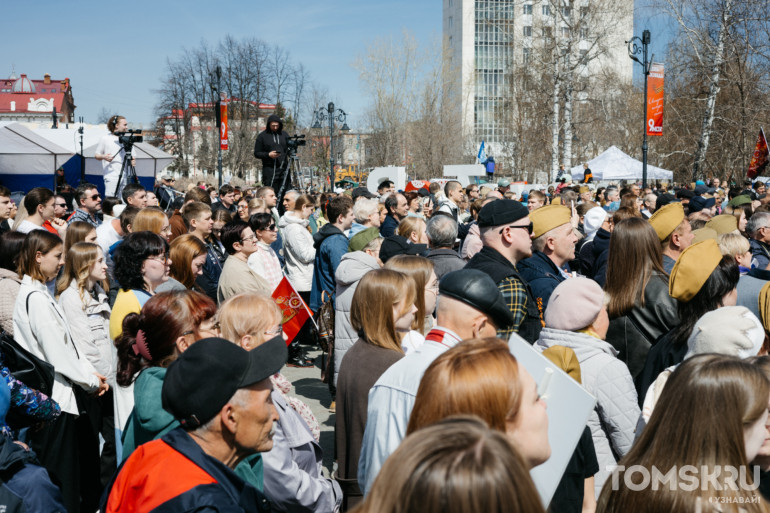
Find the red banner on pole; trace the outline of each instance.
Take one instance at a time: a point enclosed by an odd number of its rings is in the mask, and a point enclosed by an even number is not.
[[[220,130],[220,147],[223,151],[228,149],[228,129],[227,106],[227,100],[224,94],[225,93],[221,93],[220,114],[221,121]]]
[[[300,296],[286,277],[284,277],[274,291],[272,296],[276,303],[281,309],[283,313],[283,330],[287,337],[287,344],[292,341],[305,323],[311,316],[310,311]]]
[[[664,65],[661,63],[651,63],[650,72],[647,79],[647,105],[646,114],[647,136],[663,136],[663,130],[664,92]]]
[[[747,178],[754,179],[765,171],[770,160],[770,153],[765,135],[762,128],[760,128],[758,139],[756,145],[749,167],[747,174]]]

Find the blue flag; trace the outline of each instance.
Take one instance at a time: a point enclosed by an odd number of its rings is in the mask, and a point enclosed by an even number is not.
[[[485,142],[483,141],[482,140],[477,157],[478,160],[483,163],[483,162],[487,160],[487,158],[485,148]]]

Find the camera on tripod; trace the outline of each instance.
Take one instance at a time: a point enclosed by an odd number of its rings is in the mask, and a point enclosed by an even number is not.
[[[130,129],[123,132],[114,132],[114,135],[118,136],[119,143],[123,145],[127,153],[129,153],[132,146],[136,143],[143,142],[142,129]]]
[[[296,152],[299,147],[306,145],[307,141],[305,140],[306,134],[296,135],[288,137],[287,141],[287,145],[289,152]]]

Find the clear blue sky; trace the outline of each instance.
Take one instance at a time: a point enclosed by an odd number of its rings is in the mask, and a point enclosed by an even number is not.
[[[176,59],[183,48],[195,48],[203,39],[214,44],[228,33],[236,38],[255,37],[279,44],[288,50],[295,62],[303,62],[316,82],[324,86],[348,113],[355,128],[367,104],[351,62],[376,38],[392,35],[399,38],[403,28],[413,32],[421,43],[427,43],[441,32],[442,0],[286,0],[278,1],[250,0],[221,0],[217,2],[193,0],[76,1],[40,0],[36,2],[4,2],[3,50],[0,54],[0,76],[10,76],[12,69],[36,79],[49,72],[54,79],[71,78],[78,115],[93,123],[102,108],[121,113],[134,123],[152,124],[155,95],[167,58]],[[637,16],[650,17],[651,10],[637,8]]]

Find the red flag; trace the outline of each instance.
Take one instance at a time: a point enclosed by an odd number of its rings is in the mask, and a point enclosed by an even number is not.
[[[312,316],[310,311],[300,296],[285,276],[273,292],[272,296],[276,303],[281,309],[283,313],[283,330],[287,337],[287,344],[292,341],[305,323]]]
[[[650,72],[647,79],[648,91],[646,114],[647,122],[647,136],[663,136],[663,130],[664,92],[664,65],[659,63],[651,63]]]
[[[756,145],[749,167],[747,174],[747,178],[754,179],[759,175],[764,172],[770,159],[770,153],[768,150],[768,146],[766,138],[762,128],[761,127]]]

